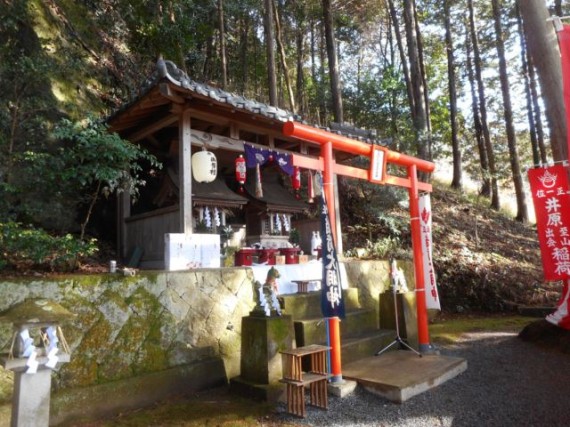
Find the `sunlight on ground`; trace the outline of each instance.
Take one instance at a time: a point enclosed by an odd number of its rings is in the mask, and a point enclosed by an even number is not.
[[[480,334],[486,337],[498,336],[510,336],[518,334],[522,329],[530,323],[537,319],[533,317],[517,316],[469,316],[447,319],[443,318],[436,318],[433,323],[429,326],[431,338],[434,342],[447,343],[454,343],[461,340],[461,337],[466,334]]]

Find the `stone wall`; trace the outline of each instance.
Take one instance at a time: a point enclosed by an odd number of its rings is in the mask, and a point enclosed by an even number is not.
[[[196,385],[206,386],[226,381],[240,373],[241,317],[248,315],[253,306],[252,271],[244,268],[202,269],[188,272],[140,273],[134,277],[123,277],[118,275],[70,276],[51,278],[20,279],[0,282],[0,312],[28,298],[44,298],[54,300],[78,316],[76,320],[63,325],[63,333],[71,349],[71,362],[63,365],[52,377],[53,385],[52,403],[56,404],[58,395],[63,390],[92,386],[93,392],[87,399],[96,399],[97,387],[103,384],[117,384],[121,381],[152,374],[155,382],[156,373],[163,372],[165,377],[172,377],[172,369],[178,369],[183,377],[184,372],[208,374],[209,378],[192,381],[186,377],[187,390],[192,391]],[[8,352],[12,334],[12,325],[0,324],[0,352]],[[204,369],[188,370],[189,366],[204,366]],[[67,393],[66,401],[73,406],[71,399]]]
[[[63,332],[71,350],[71,361],[53,374],[52,422],[57,422],[86,413],[85,402],[98,413],[131,407],[162,398],[169,393],[191,392],[226,382],[240,374],[241,320],[254,306],[251,268],[224,268],[219,269],[201,269],[183,272],[141,272],[132,278],[116,275],[68,276],[0,281],[0,312],[28,298],[44,298],[54,300],[77,315],[76,321],[63,325]],[[380,294],[388,288],[388,263],[384,261],[355,261],[345,264],[350,287],[358,287],[361,306],[378,310]],[[7,353],[12,334],[11,325],[0,324],[0,352]],[[10,396],[4,391],[9,387],[0,387],[0,403],[8,403]],[[407,263],[404,270],[411,271]]]

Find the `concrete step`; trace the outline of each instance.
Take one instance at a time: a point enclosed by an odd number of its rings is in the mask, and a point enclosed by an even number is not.
[[[280,295],[279,297],[283,302],[283,310],[285,314],[291,315],[294,319],[315,318],[322,316],[320,299],[321,295],[321,291],[310,291],[312,292]],[[358,288],[349,288],[347,289],[343,289],[343,295],[345,302],[345,307],[346,311],[352,310],[361,308],[358,299]]]
[[[389,330],[379,329],[374,331],[363,334],[357,337],[343,339],[341,334],[341,358],[343,365],[354,362],[361,359],[375,355],[375,353],[387,346],[395,339],[395,331]]]
[[[418,394],[433,388],[462,373],[467,369],[467,361],[461,358],[437,355],[424,355],[420,357],[410,351],[388,351],[380,356],[363,358],[352,364],[343,359],[343,378],[356,381],[368,391],[394,402],[401,403]]]
[[[376,313],[372,310],[358,309],[346,311],[346,318],[341,320],[340,325],[341,337],[354,337],[364,335],[370,332],[377,331],[376,322]],[[322,316],[312,318],[300,319],[294,319],[296,345],[297,347],[318,343],[326,342],[326,324]]]

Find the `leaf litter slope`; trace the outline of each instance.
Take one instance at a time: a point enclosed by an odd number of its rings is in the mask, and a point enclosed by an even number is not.
[[[483,198],[475,199],[455,191],[435,185],[432,199],[434,252],[433,257],[444,308],[454,312],[468,309],[490,311],[504,311],[520,306],[552,306],[560,296],[561,282],[544,282],[540,252],[535,225],[517,222],[505,213],[492,210],[488,206],[488,200]]]

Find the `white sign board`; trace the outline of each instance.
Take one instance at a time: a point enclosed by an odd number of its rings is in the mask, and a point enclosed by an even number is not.
[[[370,161],[370,181],[376,183],[381,183],[384,181],[385,165],[385,151],[375,146],[372,151],[372,155]]]
[[[216,234],[196,234],[170,233],[165,235],[165,269],[169,271],[186,270],[194,268],[220,268],[220,236]]]

